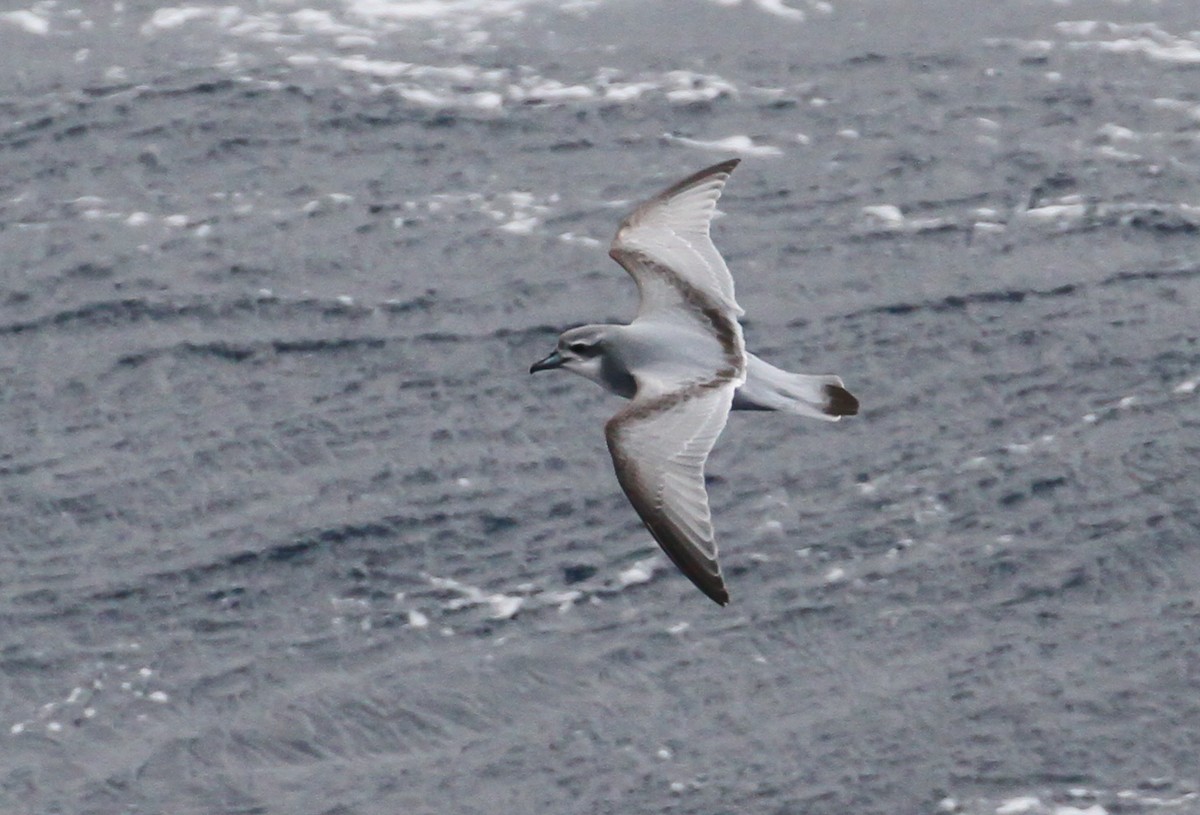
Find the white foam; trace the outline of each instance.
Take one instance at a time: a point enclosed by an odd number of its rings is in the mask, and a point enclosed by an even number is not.
[[[476,587],[465,584],[453,579],[426,575],[427,579],[436,588],[446,589],[459,593],[461,596],[448,602],[446,607],[452,611],[476,605],[486,605],[491,608],[491,619],[512,619],[524,604],[523,598],[497,593],[489,594]]]
[[[556,606],[559,613],[564,613],[570,610],[574,605],[584,594],[578,590],[570,590],[562,592],[545,592],[542,597],[545,601]]]
[[[889,229],[902,229],[905,219],[903,213],[898,206],[890,204],[864,206],[861,210],[863,215],[874,221],[877,226]]]
[[[405,100],[418,105],[437,108],[453,106],[454,102],[453,98],[424,89],[418,88],[399,88],[399,93]]]
[[[488,42],[488,33],[477,28],[491,18],[520,16],[530,5],[550,5],[546,0],[346,0],[336,9],[274,10],[275,4],[259,4],[251,11],[234,6],[181,5],[157,9],[143,23],[141,30],[147,37],[199,24],[218,26],[230,35],[277,45],[283,58],[296,67],[330,67],[363,79],[369,93],[391,92],[414,104],[439,109],[464,109],[493,113],[510,104],[620,104],[636,102],[648,93],[658,92],[670,103],[683,104],[709,101],[739,93],[735,85],[719,76],[686,70],[675,70],[617,81],[618,69],[601,67],[591,79],[566,81],[537,74],[527,66],[488,68],[468,62],[455,65],[425,65],[371,55],[381,33],[429,24],[443,32],[454,32],[455,53],[466,54]],[[236,49],[228,48],[216,66],[234,72],[242,63]],[[360,53],[344,54],[349,48],[360,48]],[[576,0],[571,9],[589,5]],[[767,0],[767,5],[784,7],[775,0]]]
[[[603,242],[595,238],[584,236],[578,236],[571,232],[564,232],[559,235],[560,240],[570,243],[576,243],[586,247],[593,248],[602,246]]]
[[[1139,134],[1129,128],[1118,125],[1114,123],[1107,123],[1097,129],[1098,135],[1112,141],[1134,141],[1140,138]]]
[[[783,151],[776,146],[756,144],[748,135],[735,135],[720,139],[704,140],[675,136],[671,134],[664,134],[664,138],[670,141],[703,150],[723,152],[734,152],[745,156],[766,157],[773,157],[782,155]]]
[[[491,615],[492,619],[510,619],[515,616],[525,603],[523,598],[499,594],[495,594],[488,597],[488,603],[491,608]]]
[[[1077,21],[1063,21],[1055,24],[1055,29],[1068,36],[1081,37],[1089,36],[1096,31],[1100,24],[1097,20],[1079,20]]]
[[[755,531],[755,536],[758,542],[766,544],[776,544],[781,543],[786,539],[786,535],[784,525],[780,521],[773,519],[768,519],[759,524]]]
[[[451,14],[490,16],[501,16],[520,13],[529,0],[401,0],[347,0],[347,4],[355,15],[380,20],[405,21],[422,21],[437,20]]]
[[[496,92],[484,91],[468,95],[466,100],[469,105],[479,110],[491,111],[501,108],[504,102],[503,96]]]
[[[890,204],[864,206],[861,210],[862,214],[866,217],[869,227],[873,230],[885,232],[900,232],[915,233],[940,229],[951,223],[945,219],[936,217],[924,218],[907,218],[898,206]]]
[[[1180,65],[1200,64],[1200,32],[1192,31],[1189,38],[1173,35],[1153,23],[1119,23],[1090,20],[1058,22],[1055,27],[1062,34],[1076,39],[1067,45],[1074,50],[1090,49],[1119,54],[1140,54],[1157,61]],[[1101,39],[1106,35],[1113,39]]]
[[[241,15],[241,11],[235,7],[231,6],[224,9],[194,6],[160,8],[155,10],[149,19],[141,28],[142,34],[152,34],[158,31],[177,29],[192,21],[205,19],[227,21],[231,22],[233,17]]]
[[[408,610],[408,624],[411,628],[418,629],[423,629],[429,626],[429,619],[425,614],[420,611],[415,609]]]
[[[806,19],[806,15],[802,10],[787,6],[780,0],[753,0],[756,6],[764,11],[776,16],[798,22],[802,22]]]
[[[1052,223],[1061,227],[1081,221],[1086,214],[1087,208],[1086,204],[1078,203],[1061,203],[1045,205],[1025,210],[1021,214],[1026,220],[1042,223]]]
[[[973,231],[979,235],[989,235],[1000,234],[1006,232],[1007,228],[1005,224],[994,222],[983,221],[977,222],[973,225]]]
[[[1143,157],[1141,155],[1117,149],[1111,145],[1101,145],[1096,150],[1097,154],[1103,157],[1126,163],[1141,161]]]
[[[619,83],[606,86],[603,93],[604,100],[610,102],[630,102],[638,99],[647,92],[658,88],[657,83],[644,81],[640,82]]]
[[[508,90],[508,97],[512,100],[518,102],[528,102],[547,103],[590,100],[596,98],[598,92],[590,87],[579,84],[568,85],[556,80],[538,77],[538,81],[525,85],[512,85]]]
[[[1020,796],[1008,800],[998,806],[995,810],[995,815],[1021,815],[1025,813],[1039,812],[1042,808],[1041,800],[1035,796]]]
[[[532,216],[527,216],[523,217],[519,217],[500,225],[499,229],[514,234],[525,235],[532,234],[541,223],[539,218]]]
[[[5,22],[18,27],[30,34],[45,36],[50,32],[50,24],[48,20],[31,10],[17,10],[9,12],[0,13],[0,22]]]
[[[335,19],[333,13],[329,11],[313,9],[300,9],[290,13],[288,17],[297,29],[305,32],[336,37],[350,37],[357,41],[362,40],[372,44],[375,42],[364,29]]]
[[[1175,64],[1200,64],[1200,48],[1195,41],[1179,39],[1164,44],[1149,38],[1138,38],[1134,39],[1121,39],[1096,44],[1098,48],[1116,53],[1139,52],[1152,59]]]
[[[370,59],[361,55],[333,59],[333,64],[342,69],[348,71],[380,78],[396,78],[410,74],[415,66],[411,63],[395,61]],[[305,54],[291,56],[288,60],[294,64],[315,64],[321,61],[320,57]]]
[[[1173,390],[1174,393],[1185,394],[1189,394],[1195,392],[1200,384],[1200,379],[1193,379],[1189,380],[1186,380],[1177,385]]]
[[[618,583],[623,587],[645,583],[651,580],[658,562],[656,558],[648,558],[634,564],[618,574]]]
[[[670,102],[682,104],[713,100],[722,96],[730,96],[738,94],[736,86],[718,76],[683,70],[674,70],[666,73],[663,78],[663,86],[666,90],[666,97]]]

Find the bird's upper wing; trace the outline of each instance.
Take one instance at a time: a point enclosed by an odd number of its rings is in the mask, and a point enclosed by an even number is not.
[[[650,398],[633,401],[606,423],[606,438],[620,485],[649,531],[679,569],[710,598],[723,606],[729,599],[719,565],[704,480],[704,464],[728,417],[737,381],[728,371],[705,381],[700,381]]]
[[[729,176],[740,159],[731,159],[702,170],[675,184],[640,205],[621,222],[610,248],[610,255],[628,271],[638,285],[640,298],[638,317],[679,307],[681,298],[687,306],[690,300],[702,299],[709,302],[735,321],[743,312],[735,300],[733,279],[725,262],[711,240],[709,228],[718,199]]]

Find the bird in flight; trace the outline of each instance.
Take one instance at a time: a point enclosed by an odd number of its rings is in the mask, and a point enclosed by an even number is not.
[[[637,206],[620,224],[608,253],[631,275],[640,293],[636,318],[628,325],[600,324],[578,327],[562,333],[554,351],[531,366],[531,373],[563,367],[631,401],[605,424],[605,435],[619,484],[650,533],[673,562],[707,596],[722,606],[730,600],[720,567],[704,478],[704,465],[732,409],[778,411],[833,421],[858,412],[859,403],[837,376],[790,373],[746,352],[731,273],[710,237],[710,225],[719,196],[739,159],[730,159],[697,172]]]

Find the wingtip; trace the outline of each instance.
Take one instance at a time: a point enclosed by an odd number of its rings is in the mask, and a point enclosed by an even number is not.
[[[742,159],[738,156],[715,163],[692,174],[689,178],[694,183],[714,175],[721,174],[730,174],[740,163]]]
[[[725,607],[730,601],[730,596],[722,575],[718,567],[716,574],[702,574],[690,569],[686,569],[680,568],[693,584],[710,599],[720,606]]]
[[[684,561],[676,557],[675,553],[670,550],[666,550],[669,556],[684,575],[706,596],[714,602],[723,607],[729,603],[730,596],[719,567],[715,567],[715,573],[697,568],[695,564]]]
[[[742,159],[739,157],[735,157],[719,163],[713,167],[714,171],[718,169],[722,172],[730,172],[739,165]]]
[[[666,188],[651,200],[658,201],[667,199],[707,180],[716,175],[729,175],[740,162],[741,158],[731,158],[702,169]]]
[[[717,163],[695,173],[692,178],[697,181],[719,174],[730,174],[741,162],[741,157],[735,157]]]
[[[858,415],[859,409],[859,402],[857,398],[841,385],[829,384],[824,387],[827,401],[823,410],[827,415],[837,417]]]

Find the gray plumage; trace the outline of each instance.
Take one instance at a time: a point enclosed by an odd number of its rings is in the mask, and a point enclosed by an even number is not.
[[[730,599],[720,570],[704,480],[704,464],[732,409],[785,412],[833,421],[857,413],[858,403],[837,376],[788,373],[745,351],[732,277],[708,232],[716,204],[737,158],[711,166],[681,181],[638,206],[619,226],[609,254],[631,274],[640,291],[637,315],[630,325],[588,325],[563,332],[553,353],[531,366],[531,373],[562,366],[631,401],[605,424],[606,438],[619,483],[647,528],[673,562],[710,598],[723,605]]]

